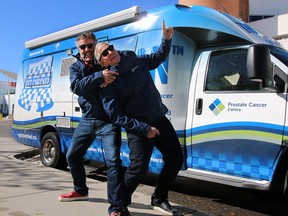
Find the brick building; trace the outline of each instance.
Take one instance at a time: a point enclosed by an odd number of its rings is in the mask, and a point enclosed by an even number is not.
[[[221,11],[228,13],[236,17],[241,19],[246,22],[248,21],[249,11],[249,0],[179,0],[179,4],[188,5],[188,6],[193,5],[200,5],[209,7]]]

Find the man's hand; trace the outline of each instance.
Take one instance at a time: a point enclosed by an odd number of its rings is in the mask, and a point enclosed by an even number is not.
[[[162,32],[163,36],[166,40],[170,40],[172,38],[174,31],[172,27],[170,27],[166,28],[164,20],[162,22]]]
[[[160,135],[160,133],[158,129],[154,127],[151,127],[147,134],[147,138],[154,138],[157,136],[155,135]]]
[[[101,88],[105,87],[109,84],[113,82],[117,77],[118,74],[119,76],[119,73],[114,71],[110,71],[107,69],[102,71],[102,74],[104,81],[105,82],[100,85]]]

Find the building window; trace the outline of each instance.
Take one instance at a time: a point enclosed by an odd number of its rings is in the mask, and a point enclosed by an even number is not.
[[[269,18],[274,17],[274,15],[250,15],[249,18],[249,22],[251,22],[255,21]]]

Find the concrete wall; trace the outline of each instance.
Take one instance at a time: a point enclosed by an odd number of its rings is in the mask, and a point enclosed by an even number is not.
[[[252,15],[279,15],[283,14],[288,13],[288,1],[286,0],[249,0],[249,14]]]
[[[287,26],[288,20],[288,13],[286,14],[284,14],[277,16],[265,19],[252,22],[249,23],[251,26],[260,31],[274,38],[278,38],[287,37],[288,33],[288,24]]]

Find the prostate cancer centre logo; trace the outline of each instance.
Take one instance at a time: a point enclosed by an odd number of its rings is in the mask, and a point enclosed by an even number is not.
[[[220,112],[224,110],[225,108],[224,104],[217,98],[213,103],[211,103],[209,107],[212,112],[217,116]]]

